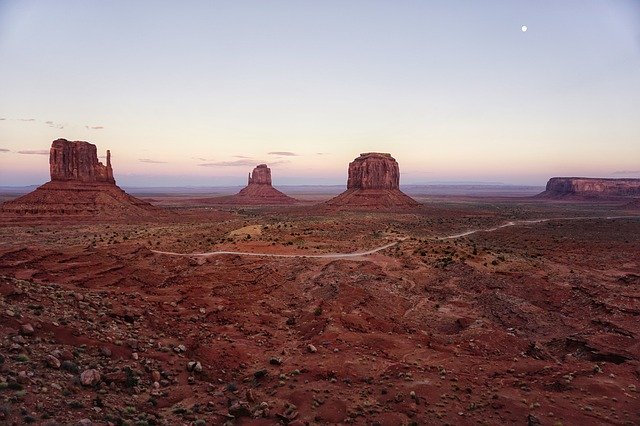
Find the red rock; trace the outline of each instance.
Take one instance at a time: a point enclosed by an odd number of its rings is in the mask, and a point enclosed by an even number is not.
[[[349,164],[347,190],[331,200],[327,201],[327,205],[338,208],[363,208],[367,209],[414,208],[420,204],[399,190],[399,167],[397,162],[389,153],[364,153]]]
[[[40,218],[78,216],[101,217],[140,217],[157,216],[163,214],[162,210],[127,194],[115,184],[110,158],[110,152],[107,150],[107,165],[98,162],[96,146],[87,142],[71,142],[60,138],[52,143],[50,154],[50,168],[51,180],[30,193],[0,205],[2,216]]]
[[[206,200],[209,202],[213,202],[221,204],[256,205],[295,204],[298,201],[286,195],[272,186],[271,171],[266,164],[260,164],[254,168],[253,172],[248,176],[248,185],[235,195],[227,197],[222,197]]]
[[[93,369],[89,369],[82,372],[80,376],[80,380],[82,385],[87,386],[91,386],[95,385],[100,382],[101,378],[100,371]]]
[[[595,198],[612,197],[621,197],[640,196],[640,179],[621,179],[599,178],[567,177],[554,177],[549,180],[546,186],[546,190],[538,196],[550,198],[561,197],[591,197]]]
[[[115,184],[110,159],[110,151],[107,149],[106,166],[98,161],[96,146],[90,143],[82,141],[69,141],[64,138],[53,141],[50,151],[50,171],[51,181],[60,181],[105,182]]]
[[[256,184],[257,185],[272,185],[271,175],[271,171],[266,164],[261,164],[256,166],[251,174],[249,174],[248,181],[248,185]]]
[[[35,331],[32,325],[28,323],[27,324],[23,324],[20,329],[21,334],[26,335],[33,335]]]
[[[347,189],[399,189],[399,167],[397,162],[389,153],[364,153],[349,164],[348,175]]]

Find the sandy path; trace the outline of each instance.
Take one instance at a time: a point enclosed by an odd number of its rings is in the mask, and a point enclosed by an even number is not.
[[[200,253],[179,253],[166,251],[150,250],[154,253],[175,256],[198,257],[206,257],[218,255],[234,255],[289,258],[309,258],[338,259],[351,258],[370,255],[394,246],[400,242],[405,240],[409,237],[401,237],[394,241],[384,245],[365,251],[360,251],[348,253],[306,254],[282,254],[229,251],[216,251]],[[455,239],[482,232],[492,232],[506,227],[524,225],[536,224],[550,221],[571,220],[604,219],[608,220],[628,218],[640,218],[640,216],[607,216],[605,217],[580,217],[558,218],[547,218],[528,220],[509,221],[501,225],[489,228],[472,229],[464,232],[450,235],[430,238],[433,240],[440,240]]]

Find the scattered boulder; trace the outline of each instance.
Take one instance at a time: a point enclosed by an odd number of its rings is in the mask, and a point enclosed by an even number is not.
[[[82,385],[87,386],[93,386],[100,382],[101,378],[100,372],[95,369],[89,369],[82,372],[80,376],[80,380]]]

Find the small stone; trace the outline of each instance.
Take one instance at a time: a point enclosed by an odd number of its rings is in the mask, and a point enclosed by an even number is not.
[[[94,369],[89,369],[81,372],[80,378],[82,385],[87,386],[93,386],[100,382],[101,376],[98,370]]]
[[[75,374],[79,373],[79,368],[76,364],[71,361],[67,360],[66,360],[62,362],[61,367],[64,370]]]
[[[245,402],[234,402],[229,408],[228,410],[231,415],[235,417],[247,417],[251,416],[251,411],[250,411],[247,403]]]
[[[260,379],[264,377],[268,374],[267,370],[263,369],[262,370],[258,370],[254,372],[254,376],[256,379]]]
[[[100,349],[100,353],[104,356],[106,357],[110,357],[112,356],[112,352],[109,347],[106,346],[102,346]]]
[[[272,365],[280,365],[282,364],[282,360],[281,358],[273,357],[271,359],[270,357],[269,363]]]
[[[317,349],[313,344],[309,344],[307,347],[308,352],[312,353],[316,353],[317,351]]]
[[[139,356],[137,352],[133,352],[132,354],[132,358],[135,360],[138,360],[139,358]]]
[[[181,344],[176,347],[174,347],[174,351],[177,353],[186,352],[186,347],[182,344]]]
[[[93,423],[92,422],[90,419],[85,418],[78,421],[77,425],[80,426],[92,426]]]
[[[20,329],[21,334],[28,336],[33,335],[35,331],[33,327],[30,323],[25,323],[27,324],[23,324]]]
[[[161,378],[161,375],[159,371],[155,370],[153,370],[151,374],[152,378],[154,382],[160,382]]]
[[[187,364],[187,371],[192,372],[202,372],[203,369],[201,363],[197,361],[189,361]]]
[[[49,355],[45,356],[45,363],[50,367],[55,369],[59,369],[61,365],[61,363],[59,359],[52,355]]]
[[[26,371],[19,371],[17,379],[18,383],[25,384],[27,384],[31,382],[31,380],[28,375]]]

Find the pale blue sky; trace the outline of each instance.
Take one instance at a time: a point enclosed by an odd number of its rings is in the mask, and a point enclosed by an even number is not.
[[[543,184],[550,175],[640,177],[640,1],[624,1],[226,1],[178,2],[138,1],[0,1],[0,185],[38,184],[48,180],[48,156],[18,152],[46,152],[54,139],[86,140],[98,145],[98,151],[112,150],[116,179],[122,185],[209,185],[242,183],[251,167],[263,161],[271,165],[275,184],[345,183],[347,163],[364,151],[391,152],[400,163],[403,184],[437,181],[499,181],[507,183]]]

